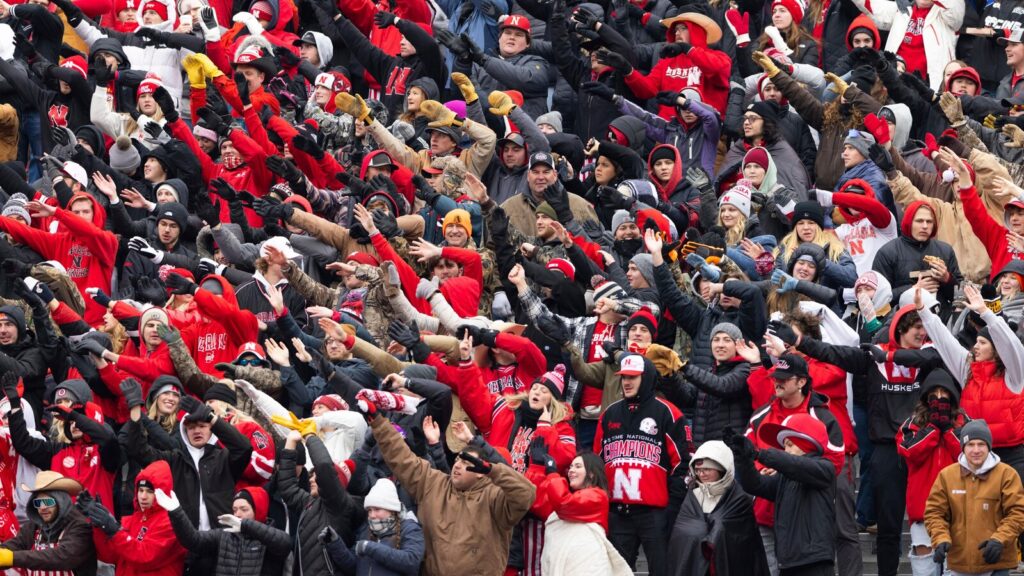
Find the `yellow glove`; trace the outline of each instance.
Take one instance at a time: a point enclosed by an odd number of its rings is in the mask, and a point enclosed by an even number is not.
[[[365,124],[369,124],[373,121],[370,110],[361,96],[358,95],[354,96],[345,92],[341,92],[336,95],[335,101],[336,107],[344,113],[348,114],[361,121]]]
[[[189,56],[201,65],[205,77],[212,79],[224,75],[222,71],[213,63],[207,55],[203,54],[193,54]]]
[[[427,126],[431,128],[448,127],[452,126],[457,127],[461,127],[463,123],[463,119],[458,118],[456,114],[439,102],[431,100],[425,100],[420,105],[420,112],[431,121]]]
[[[206,88],[206,77],[204,72],[202,63],[198,59],[196,54],[190,54],[182,59],[182,68],[186,71],[189,81],[190,87],[198,89],[202,89]]]
[[[13,551],[5,548],[0,548],[0,568],[8,568],[13,566]]]
[[[489,94],[488,101],[491,107],[488,109],[492,114],[502,116],[507,116],[516,106],[512,99],[507,93],[499,91],[493,91]]]
[[[655,365],[656,369],[661,376],[668,376],[682,369],[684,365],[677,353],[671,349],[659,344],[653,344],[647,348],[644,356]]]
[[[288,429],[298,431],[304,437],[311,435],[316,434],[316,422],[312,419],[299,419],[290,411],[288,418],[278,415],[274,415],[270,418],[274,423],[282,426]]]
[[[993,114],[989,114],[984,118],[982,123],[984,127],[991,129],[995,129],[995,123],[998,117],[997,115]]]
[[[764,70],[768,77],[771,78],[778,74],[781,71],[769,57],[763,51],[756,51],[752,53],[752,58],[755,63]]]
[[[844,95],[845,91],[848,89],[849,85],[843,80],[836,75],[830,72],[824,75],[824,79],[828,82],[834,84],[834,90],[840,97]]]
[[[451,74],[451,78],[453,82],[459,89],[463,96],[463,98],[467,105],[477,101],[478,97],[475,87],[470,79],[463,73],[456,72]]]

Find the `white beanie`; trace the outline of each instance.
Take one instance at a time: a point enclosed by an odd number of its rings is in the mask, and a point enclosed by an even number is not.
[[[402,506],[398,496],[396,485],[390,479],[382,478],[377,481],[364,498],[364,508],[378,508],[395,512],[401,512]]]
[[[726,204],[732,205],[736,208],[748,218],[750,217],[751,203],[751,199],[753,188],[752,184],[749,180],[741,179],[719,199],[719,206]]]

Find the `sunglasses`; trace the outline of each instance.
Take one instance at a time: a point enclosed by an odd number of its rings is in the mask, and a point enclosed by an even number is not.
[[[262,361],[257,358],[243,358],[236,361],[235,364],[239,366],[256,366],[260,365]]]
[[[33,506],[38,509],[44,507],[52,507],[56,505],[56,501],[55,498],[49,497],[40,497],[32,500]]]

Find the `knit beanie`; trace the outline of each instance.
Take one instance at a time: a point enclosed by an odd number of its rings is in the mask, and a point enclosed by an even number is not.
[[[553,207],[546,201],[539,204],[535,210],[535,214],[542,214],[554,220],[558,221],[557,215]]]
[[[655,283],[653,272],[653,265],[651,255],[646,253],[638,253],[631,258],[630,263],[635,265],[643,277],[648,283],[649,286],[654,287]]]
[[[364,508],[378,508],[395,512],[401,512],[402,505],[398,495],[396,486],[393,481],[387,478],[379,478],[364,498]]]
[[[58,400],[65,399],[71,400],[72,404],[83,404],[92,400],[92,393],[87,383],[81,379],[70,379],[64,381],[55,388],[54,395],[54,403]]]
[[[2,211],[2,216],[7,217],[19,217],[27,224],[31,223],[32,219],[29,213],[25,207],[28,201],[26,196],[20,192],[12,195],[8,201],[4,205]]]
[[[157,216],[157,221],[164,220],[169,220],[175,222],[183,232],[187,226],[189,214],[187,208],[182,204],[178,202],[159,203],[156,208]]]
[[[549,270],[554,270],[562,273],[568,280],[573,281],[575,280],[575,267],[570,260],[560,258],[552,258],[544,267]]]
[[[236,405],[238,400],[236,391],[227,385],[221,382],[217,382],[207,390],[203,397],[204,402],[211,400],[221,400],[233,406]]]
[[[751,199],[754,187],[750,181],[746,179],[741,179],[719,199],[719,206],[727,204],[731,205],[738,209],[745,217],[749,218],[751,209]]]
[[[592,278],[593,291],[593,299],[595,303],[604,297],[612,300],[618,300],[626,297],[625,291],[616,283],[610,280],[604,279],[602,276],[596,275]]]
[[[469,212],[460,208],[451,210],[445,215],[442,224],[442,235],[448,229],[449,225],[455,225],[463,228],[468,237],[472,235],[472,227],[471,218]]]
[[[744,338],[741,331],[735,324],[728,322],[722,322],[715,325],[712,330],[710,335],[712,338],[719,333],[724,333],[734,340],[740,340]]]
[[[961,448],[967,445],[966,444],[972,440],[981,440],[985,442],[991,450],[992,444],[992,435],[986,421],[982,419],[975,419],[965,424],[962,428],[960,434]]]
[[[148,322],[154,319],[165,325],[169,325],[170,321],[166,312],[163,308],[157,307],[150,307],[142,313],[138,325],[140,330],[146,326]]]
[[[824,229],[824,210],[822,206],[815,201],[804,201],[796,204],[792,215],[791,220],[794,225],[801,220],[810,220],[816,223],[820,228]]]
[[[629,223],[635,223],[636,220],[628,210],[620,209],[613,214],[611,224],[612,222],[611,231],[614,236],[615,233],[622,224]]]
[[[322,405],[332,411],[341,411],[350,409],[347,403],[339,394],[326,394],[318,397],[313,401],[312,405],[314,406],[318,404]]]
[[[651,333],[652,341],[657,338],[657,320],[650,310],[645,307],[639,310],[629,317],[625,325],[625,327],[627,334],[634,325],[645,325]]]
[[[863,131],[851,130],[844,141],[844,145],[849,145],[859,152],[865,159],[869,158],[869,148],[877,142],[870,133]]]
[[[668,146],[659,146],[652,152],[649,161],[652,168],[657,161],[666,159],[674,162],[676,159],[676,155],[674,152],[672,147]]]
[[[756,164],[766,171],[769,165],[769,154],[765,148],[759,146],[753,148],[747,152],[743,159],[742,164],[744,167],[749,164],[752,163]]]
[[[566,369],[564,364],[557,364],[552,370],[545,373],[534,382],[545,385],[557,400],[562,401],[564,397],[565,381],[565,375]]]
[[[561,133],[563,130],[562,117],[560,111],[552,111],[538,116],[535,122],[537,126],[544,124],[550,125],[556,132]]]
[[[110,167],[115,170],[124,174],[132,174],[137,170],[141,163],[141,158],[137,149],[133,146],[129,137],[123,135],[118,137],[113,146],[109,149]]]

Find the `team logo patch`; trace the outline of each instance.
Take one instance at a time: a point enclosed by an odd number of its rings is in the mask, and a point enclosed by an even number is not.
[[[647,434],[652,435],[656,435],[658,432],[658,426],[653,418],[647,417],[642,420],[639,427],[641,431]]]

